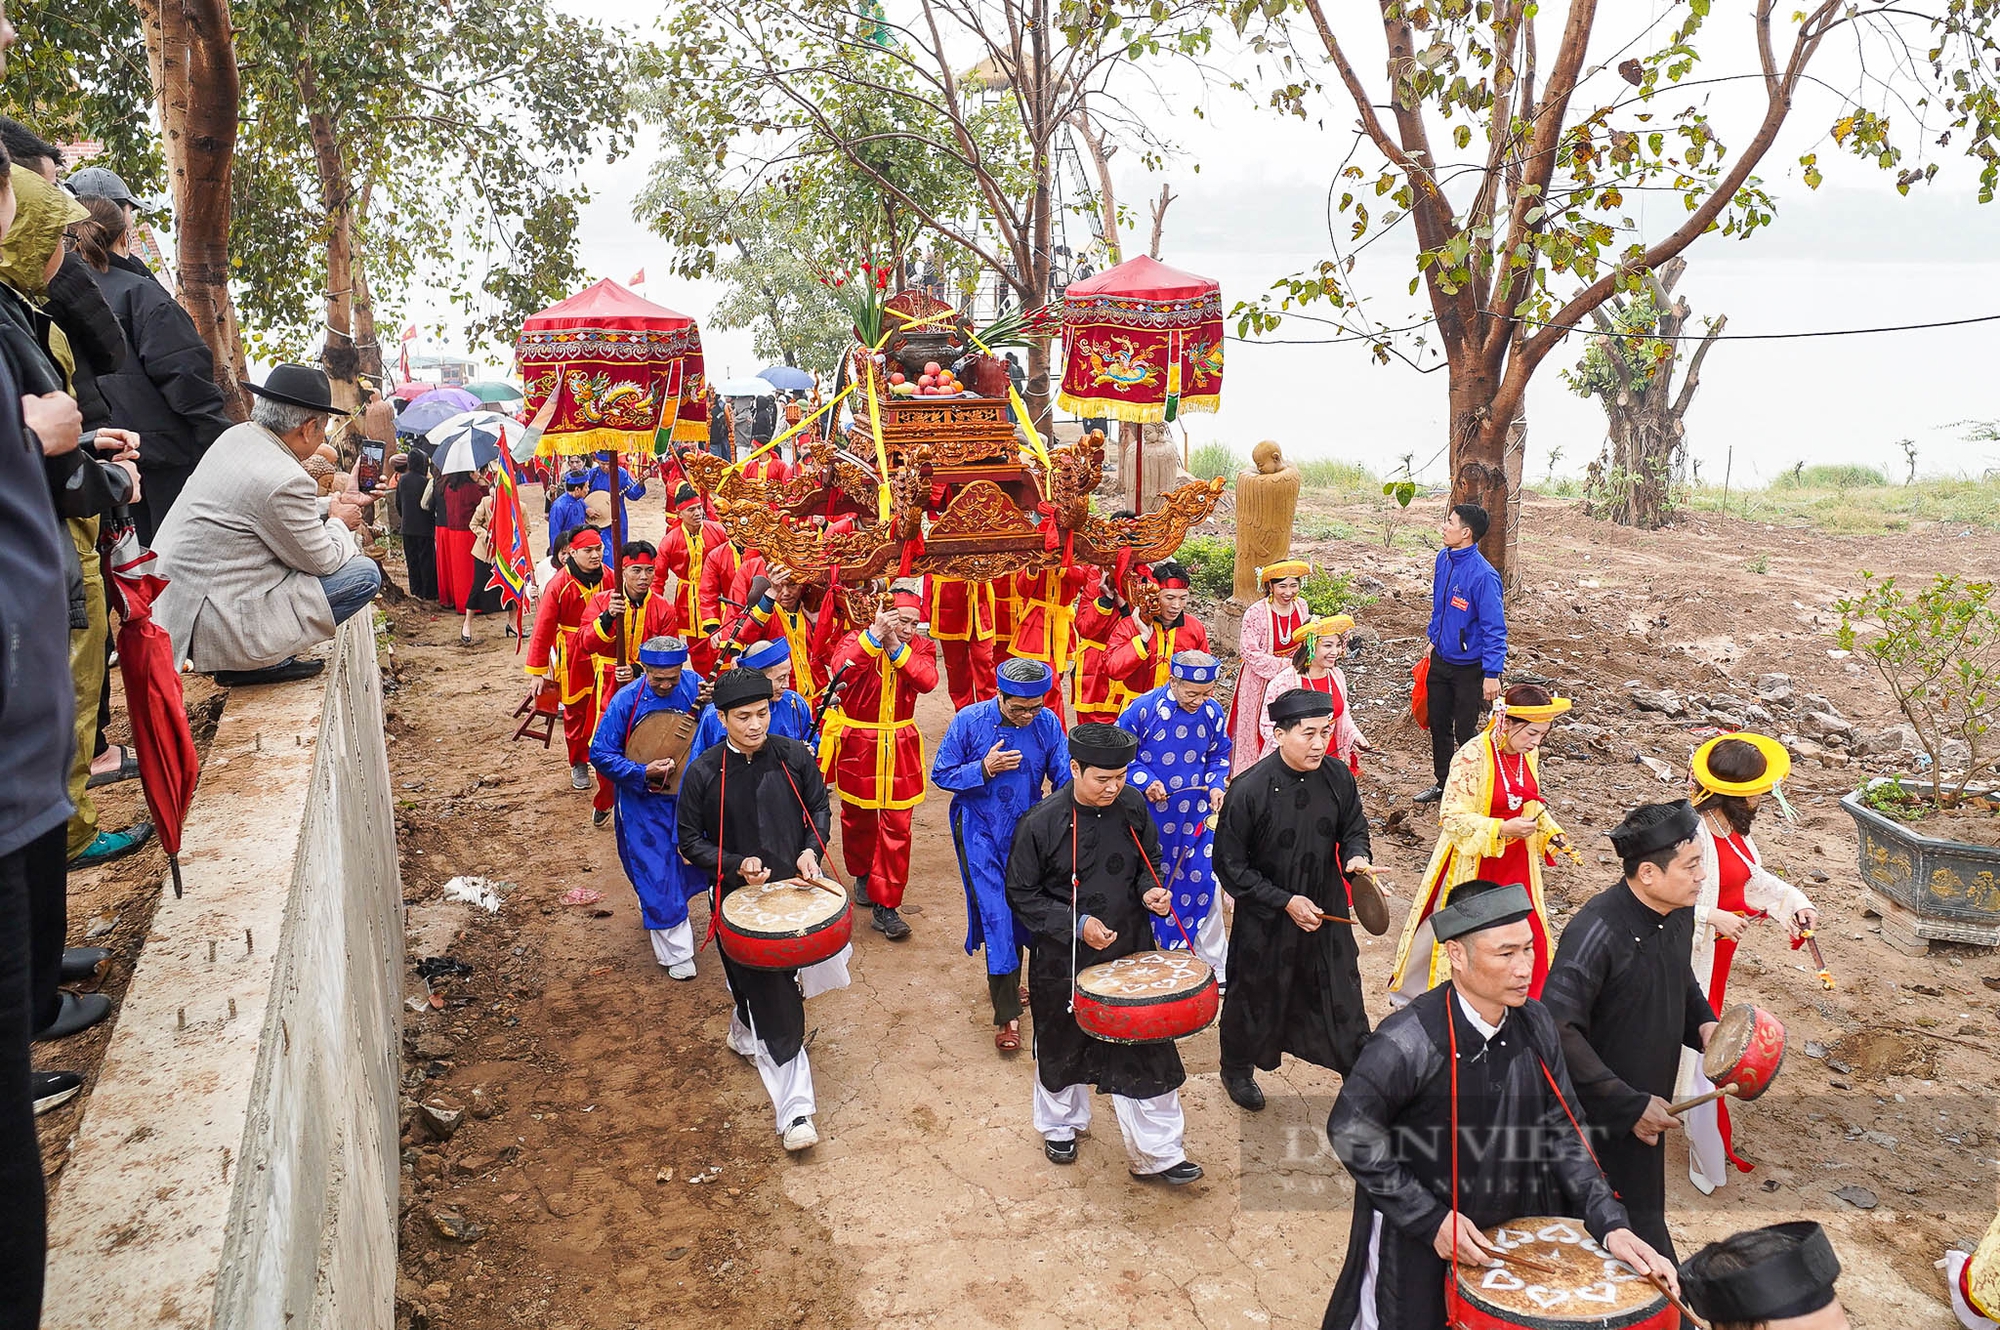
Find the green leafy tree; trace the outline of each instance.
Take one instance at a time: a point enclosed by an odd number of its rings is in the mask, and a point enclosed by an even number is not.
[[[1511,554],[1520,472],[1524,394],[1539,365],[1615,293],[1641,294],[1646,277],[1707,232],[1746,236],[1772,221],[1776,204],[1756,172],[1806,93],[1828,88],[1812,70],[1830,38],[1859,53],[1865,71],[1828,126],[1832,146],[1890,170],[1904,192],[1937,168],[1905,160],[1888,112],[1897,111],[1903,143],[1943,137],[1981,163],[1982,198],[1991,198],[2000,172],[2000,105],[1994,83],[1996,0],[1949,0],[1931,17],[1875,0],[1824,0],[1780,11],[1776,0],[1726,6],[1710,31],[1710,0],[1692,0],[1655,22],[1639,7],[1575,0],[1559,8],[1529,0],[1381,0],[1367,11],[1310,0],[1233,0],[1238,29],[1305,16],[1297,41],[1327,60],[1375,166],[1341,167],[1336,204],[1356,248],[1399,229],[1415,253],[1409,294],[1428,298],[1421,319],[1378,321],[1350,281],[1354,252],[1338,251],[1312,271],[1284,280],[1262,305],[1238,307],[1241,333],[1272,330],[1292,306],[1327,304],[1386,361],[1416,337],[1442,353],[1449,381],[1449,444],[1453,502],[1479,502],[1494,516],[1483,549],[1504,572]],[[1738,44],[1763,95],[1741,123],[1711,117],[1701,50]],[[1626,201],[1641,191],[1680,196],[1686,214],[1666,234],[1643,234]],[[1302,80],[1273,99],[1302,117],[1318,87]],[[1365,76],[1353,53],[1380,39],[1388,57],[1377,78]],[[1815,152],[1799,163],[1809,188],[1821,183]]]

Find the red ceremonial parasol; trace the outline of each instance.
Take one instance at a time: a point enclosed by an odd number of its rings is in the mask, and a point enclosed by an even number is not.
[[[1058,405],[1080,417],[1140,422],[1172,421],[1182,412],[1213,412],[1218,410],[1223,368],[1223,326],[1218,283],[1140,255],[1066,288],[1061,305],[1067,358]]]
[[[660,306],[607,279],[526,319],[515,348],[529,412],[538,412],[552,396],[557,404],[537,450],[540,456],[577,456],[607,450],[650,456],[674,439],[706,443],[708,415],[699,327],[692,318]]]
[[[152,571],[156,557],[128,533],[113,553],[111,585],[119,600],[121,623],[117,637],[117,652],[143,794],[162,845],[168,855],[175,895],[182,896],[182,879],[178,861],[183,825],[199,777],[199,759],[188,724],[181,680],[170,637],[151,617],[151,606],[168,582]]]

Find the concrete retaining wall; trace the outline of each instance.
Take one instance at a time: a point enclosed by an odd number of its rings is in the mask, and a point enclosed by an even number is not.
[[[392,1324],[398,1172],[397,1120],[403,940],[402,903],[375,645],[364,615],[341,629],[320,682],[234,690],[227,702],[183,839],[184,899],[164,890],[51,1214],[46,1330],[127,1325],[273,1330],[365,1330]]]

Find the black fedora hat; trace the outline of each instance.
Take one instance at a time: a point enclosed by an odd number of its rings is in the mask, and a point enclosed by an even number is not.
[[[345,414],[332,404],[329,380],[324,371],[318,368],[294,363],[281,363],[273,368],[262,386],[243,379],[241,386],[250,393],[281,403],[330,415]]]

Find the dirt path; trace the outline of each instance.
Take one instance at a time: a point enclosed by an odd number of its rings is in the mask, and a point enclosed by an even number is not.
[[[1107,1103],[1077,1168],[1048,1166],[1028,1121],[1030,1061],[993,1050],[980,961],[963,954],[964,901],[937,793],[919,810],[909,943],[859,933],[853,986],[808,1004],[823,1144],[802,1160],[782,1155],[755,1074],[722,1046],[728,1002],[710,952],[695,983],[671,984],[652,961],[608,829],[594,830],[557,752],[509,741],[524,679],[495,622],[478,648],[458,648],[455,621],[408,606],[395,612],[400,684],[389,702],[413,958],[449,953],[473,974],[437,984],[446,1006],[409,1016],[409,1094],[470,1110],[449,1142],[410,1143],[402,1234],[406,1323],[434,1327],[730,1325],[1285,1327],[1317,1325],[1345,1248],[1350,1189],[1322,1136],[1338,1077],[1294,1062],[1266,1082],[1272,1108],[1244,1116],[1220,1092],[1213,1031],[1186,1044],[1188,1147],[1208,1177],[1179,1193],[1129,1183]],[[1789,1025],[1794,1052],[1776,1089],[1737,1115],[1739,1148],[1760,1165],[1712,1199],[1693,1192],[1675,1159],[1672,1223],[1684,1250],[1730,1230],[1802,1214],[1828,1220],[1849,1272],[1841,1286],[1857,1325],[1950,1326],[1932,1260],[1983,1229],[1993,1209],[1995,995],[1980,983],[2000,970],[1989,952],[1957,947],[1915,959],[1889,951],[1858,911],[1852,827],[1834,803],[1858,772],[1807,765],[1791,785],[1799,825],[1759,824],[1760,843],[1819,899],[1839,991],[1822,995],[1774,932],[1753,933],[1730,993],[1769,1007]],[[1888,723],[1868,680],[1825,656],[1831,586],[1863,563],[1889,572],[1923,569],[1938,543],[1828,538],[1730,523],[1640,538],[1531,503],[1530,586],[1514,614],[1520,667],[1554,676],[1600,736],[1554,743],[1544,775],[1556,811],[1586,849],[1589,867],[1552,872],[1553,891],[1573,906],[1612,878],[1601,833],[1630,804],[1670,792],[1632,759],[1641,751],[1683,768],[1697,731],[1630,708],[1625,681],[1711,693],[1777,669],[1867,726]],[[1382,599],[1361,617],[1380,636],[1351,669],[1362,723],[1380,748],[1363,781],[1382,861],[1407,890],[1435,832],[1407,803],[1429,763],[1423,736],[1396,724],[1427,606],[1428,554],[1349,539],[1319,543],[1318,556],[1368,577]],[[446,878],[474,872],[518,884],[495,916],[437,900]],[[2000,547],[1985,536],[1945,548],[1962,570],[1993,569]],[[1388,939],[1363,943],[1363,979],[1378,993],[1390,963]],[[941,689],[918,712],[932,747],[951,715]],[[1869,1187],[1878,1207],[1861,1212],[1831,1195],[1847,1183]],[[594,910],[557,904],[576,885],[604,894]],[[482,1229],[471,1243],[440,1235],[459,1220]]]

